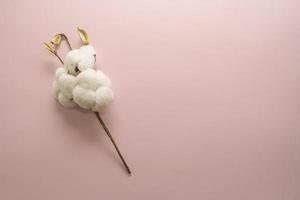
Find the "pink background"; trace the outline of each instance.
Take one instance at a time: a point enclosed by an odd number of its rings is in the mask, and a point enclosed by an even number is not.
[[[183,200],[220,200],[300,200],[300,194],[300,25],[300,2],[296,0],[203,0],[142,0],[60,1],[56,0],[40,1],[23,1],[1,0],[0,7],[1,47],[0,58],[2,66],[0,84],[1,89],[0,146],[0,200],[96,200],[100,199],[145,200],[162,199]],[[52,98],[51,87],[55,69],[61,64],[42,47],[42,42],[51,38],[55,33],[62,32],[66,33],[74,47],[79,47],[79,39],[76,30],[77,25],[85,28],[102,59],[98,59],[97,66],[109,75],[113,82],[115,101],[103,116],[133,171],[132,177],[127,176],[110,142],[99,125],[94,115],[76,110],[65,110]]]

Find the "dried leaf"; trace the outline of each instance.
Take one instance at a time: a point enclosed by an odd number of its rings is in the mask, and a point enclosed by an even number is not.
[[[52,53],[54,53],[55,55],[56,51],[51,45],[51,44],[44,42],[43,45],[46,49]]]
[[[77,30],[79,34],[81,40],[84,45],[90,44],[89,43],[89,41],[87,33],[84,31],[86,30],[80,29],[78,26]]]
[[[51,43],[55,45],[60,45],[60,43],[61,43],[63,39],[62,34],[57,34],[52,38]]]

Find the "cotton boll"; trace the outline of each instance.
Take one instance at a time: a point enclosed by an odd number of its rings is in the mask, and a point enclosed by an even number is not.
[[[100,85],[103,86],[111,87],[109,86],[111,86],[111,82],[108,76],[105,75],[102,71],[98,70],[97,71],[97,76],[100,81]]]
[[[94,49],[93,46],[89,45],[85,45],[81,47],[80,50],[81,51],[87,54],[93,55],[97,54],[96,53]]]
[[[58,99],[59,94],[59,90],[56,79],[54,82],[53,80],[52,90],[53,88],[53,94],[56,99]]]
[[[62,74],[66,74],[67,72],[68,71],[64,68],[61,67],[57,68],[57,69],[55,73],[55,78],[57,81]]]
[[[113,98],[113,94],[112,90],[108,87],[100,87],[96,92],[96,103],[94,107],[93,108],[94,111],[101,111],[108,105],[112,102]]]
[[[79,73],[76,69],[77,66],[78,68],[78,64],[80,61],[82,56],[81,55],[79,49],[74,49],[76,50],[72,50],[68,52],[64,60],[64,65],[66,69],[69,73],[73,75],[77,75]]]
[[[75,49],[70,51],[66,54],[64,61],[64,65],[66,69],[67,67],[67,70],[70,66],[70,64],[79,62],[79,58],[78,56],[80,55],[80,51],[79,49]]]
[[[63,93],[65,97],[69,98],[70,100],[73,96],[72,95],[72,91],[76,84],[76,80],[74,76],[67,74],[62,74],[59,78],[57,82],[58,87],[61,93]]]
[[[95,63],[95,52],[92,46],[88,45],[84,46],[79,49],[72,50],[68,52],[65,58],[64,65],[68,72],[73,75],[76,75],[81,72],[89,68],[93,68],[93,67]]]
[[[80,57],[80,61],[78,63],[78,68],[81,72],[87,70],[85,69],[93,68],[95,63],[95,57],[91,55],[87,54],[81,54]]]
[[[94,91],[85,89],[77,85],[73,90],[73,98],[74,102],[80,106],[81,107],[86,109],[90,109],[94,106],[95,102],[95,93]]]
[[[59,93],[58,100],[60,103],[62,105],[67,108],[71,108],[75,107],[76,104],[70,99],[69,99],[66,97],[61,93]]]
[[[99,87],[101,86],[101,81],[102,81],[95,70],[91,69],[87,69],[79,74],[76,78],[77,83],[83,88],[88,89],[95,90]]]
[[[64,60],[64,68],[58,68],[55,75],[56,81],[53,82],[53,91],[54,95],[58,100],[64,107],[74,107],[76,104],[83,108],[96,111],[100,111],[104,109],[113,99],[113,93],[110,87],[111,83],[110,80],[102,71],[93,69],[96,59],[96,54],[94,48],[90,45],[85,45],[78,49],[72,50],[68,52]]]
[[[94,49],[91,45],[83,45],[79,50],[81,56],[80,61],[78,64],[78,67],[80,71],[84,71],[89,68],[93,68],[96,61],[96,53]]]

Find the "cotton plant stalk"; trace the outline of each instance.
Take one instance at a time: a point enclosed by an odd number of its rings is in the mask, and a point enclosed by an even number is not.
[[[44,42],[44,47],[57,57],[63,66],[58,68],[55,73],[55,79],[53,83],[53,92],[54,96],[63,107],[68,108],[74,108],[78,106],[85,109],[93,112],[109,138],[117,152],[117,153],[125,167],[128,174],[132,174],[116,143],[109,130],[101,117],[99,112],[105,109],[113,100],[113,92],[111,88],[111,81],[102,71],[93,69],[96,61],[96,53],[93,47],[89,43],[89,39],[87,34],[83,29],[77,28],[82,44],[82,46],[78,49],[72,49],[69,41],[66,35],[62,33],[55,35],[50,42]],[[65,57],[64,60],[58,55],[57,50],[62,42],[65,40],[70,50]]]

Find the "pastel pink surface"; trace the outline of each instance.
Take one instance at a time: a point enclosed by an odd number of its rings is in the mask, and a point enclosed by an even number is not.
[[[165,0],[61,1],[15,1],[1,0],[0,5],[1,48],[0,57],[2,69],[0,73],[1,100],[0,133],[0,200],[45,200],[120,199],[125,200],[180,199],[267,200],[300,200],[300,55],[300,22],[299,1],[223,0],[193,0],[169,1]],[[102,69],[112,80],[116,99],[103,116],[133,172],[132,177],[127,175],[112,146],[93,114],[62,108],[52,96],[51,88],[55,70],[61,64],[42,47],[42,42],[51,38],[55,33],[62,32],[68,35],[73,46],[80,47],[76,29],[78,25],[86,29],[94,46],[102,57],[97,63],[97,68]]]

